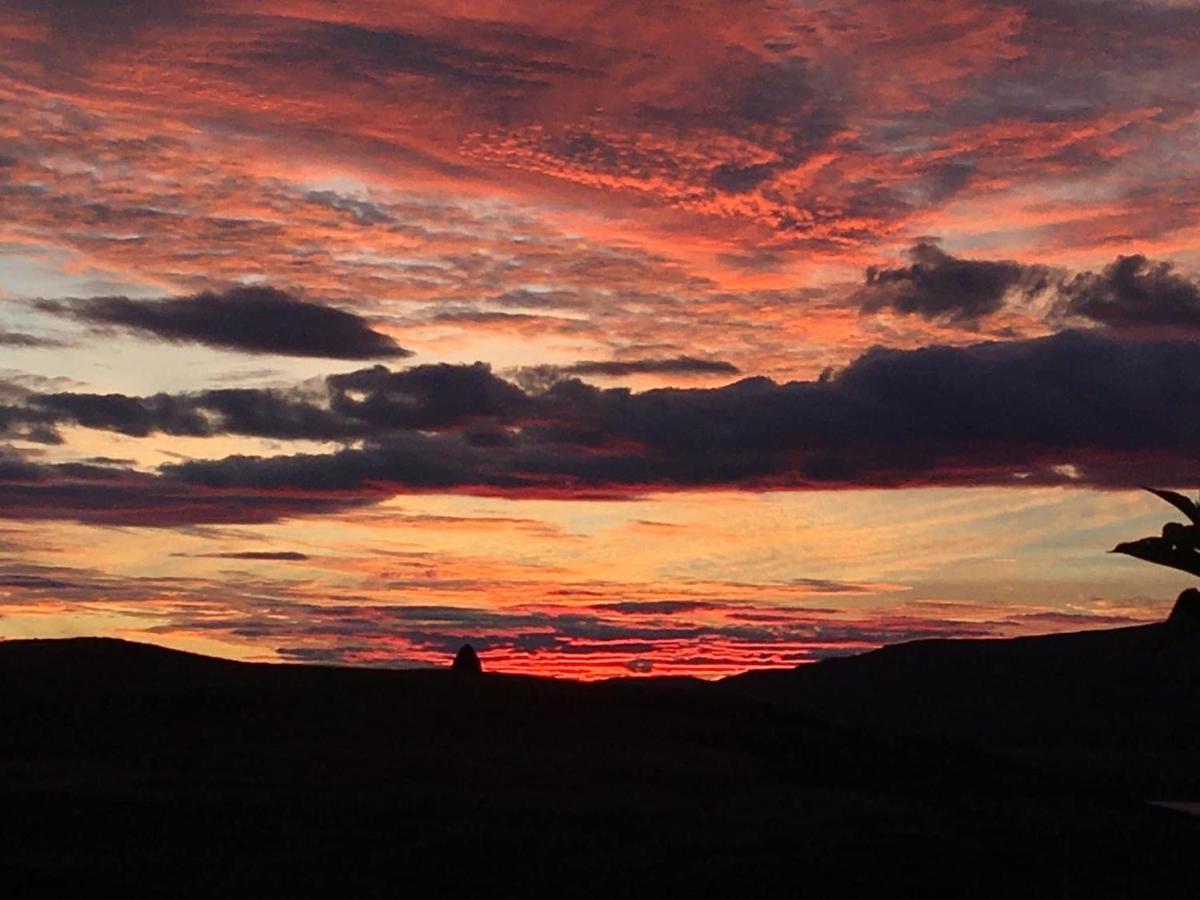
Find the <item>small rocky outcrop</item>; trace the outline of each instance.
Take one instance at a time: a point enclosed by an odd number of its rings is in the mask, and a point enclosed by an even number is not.
[[[451,667],[452,671],[457,675],[464,676],[477,676],[482,674],[482,665],[478,655],[470,644],[464,644],[457,653]]]
[[[1167,621],[1168,626],[1173,629],[1194,632],[1200,632],[1200,590],[1192,588],[1183,591],[1178,597]]]

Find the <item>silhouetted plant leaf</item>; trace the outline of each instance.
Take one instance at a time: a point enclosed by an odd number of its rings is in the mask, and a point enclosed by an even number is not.
[[[1185,496],[1174,491],[1145,487],[1144,489],[1157,496],[1181,511],[1196,525],[1200,525],[1200,505]]]
[[[1200,555],[1193,550],[1182,550],[1162,538],[1151,537],[1129,542],[1120,543],[1111,552],[1124,554],[1141,560],[1177,569],[1200,577]]]
[[[1176,569],[1200,576],[1200,504],[1183,495],[1173,491],[1146,487],[1145,489],[1185,514],[1192,524],[1186,525],[1170,521],[1163,527],[1161,536],[1120,543],[1111,552],[1124,554],[1141,560]]]

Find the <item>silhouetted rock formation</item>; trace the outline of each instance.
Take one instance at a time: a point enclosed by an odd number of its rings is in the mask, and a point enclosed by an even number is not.
[[[1173,629],[1181,629],[1189,631],[1200,631],[1200,590],[1194,589],[1185,589],[1178,597],[1167,622]]]
[[[470,644],[464,644],[458,652],[451,667],[453,672],[460,675],[474,676],[482,674],[482,665],[477,653]]]

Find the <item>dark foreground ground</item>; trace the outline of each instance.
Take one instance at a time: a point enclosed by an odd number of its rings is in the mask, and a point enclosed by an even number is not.
[[[1049,772],[1151,799],[1200,802],[1200,609],[1181,610],[1178,606],[1170,621],[1142,626],[1001,640],[928,640],[890,646],[874,652],[786,670],[752,672],[726,680],[722,688],[854,729],[891,737],[931,737],[966,743]]]
[[[447,672],[391,672],[234,664],[113,640],[0,643],[0,891],[4,896],[341,897],[478,895],[808,897],[1195,897],[1200,883],[1200,819],[1148,806],[1130,795],[1039,773],[941,739],[905,740],[841,729],[725,686],[659,681],[590,685],[503,676],[459,677]]]

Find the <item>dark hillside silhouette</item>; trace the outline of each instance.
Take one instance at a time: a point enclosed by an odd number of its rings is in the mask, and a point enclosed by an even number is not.
[[[879,735],[957,740],[1074,777],[1085,778],[1154,799],[1200,799],[1200,590],[1183,590],[1166,622],[1137,627],[1002,640],[928,640],[886,647],[872,653],[780,671],[757,671],[725,680],[724,689]],[[1148,489],[1184,514],[1189,524],[1168,523],[1159,535],[1117,545],[1113,552],[1200,575],[1200,505],[1176,491]]]
[[[697,682],[681,679],[585,684],[484,674],[466,684],[450,670],[388,671],[238,664],[104,639],[0,643],[0,877],[6,897],[41,897],[76,891],[181,897],[466,895],[478,893],[591,896],[938,896],[948,891],[977,897],[1052,896],[1060,884],[1089,897],[1188,897],[1200,874],[1200,821],[1055,779],[948,744],[866,738]]]
[[[1153,799],[1200,799],[1200,627],[1179,627],[1181,622],[1195,622],[1194,613],[1176,612],[1168,622],[1136,627],[999,640],[926,640],[891,646],[859,656],[833,659],[791,670],[752,672],[723,681],[724,689],[878,735],[958,740],[1046,768]],[[1176,609],[1194,609],[1189,591]]]

